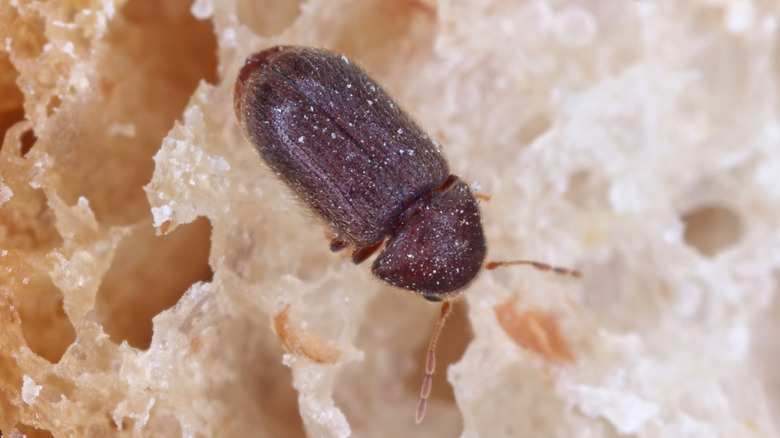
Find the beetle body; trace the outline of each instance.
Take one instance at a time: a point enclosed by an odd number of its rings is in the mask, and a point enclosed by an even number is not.
[[[395,286],[419,293],[429,300],[438,301],[455,296],[478,274],[487,251],[477,203],[467,184],[450,174],[447,162],[428,136],[365,71],[342,55],[318,49],[278,46],[250,56],[241,70],[234,91],[234,107],[239,123],[264,162],[328,225],[337,237],[332,246],[335,250],[345,244],[353,246],[356,264],[384,242],[385,246],[373,263],[372,272],[379,278]]]

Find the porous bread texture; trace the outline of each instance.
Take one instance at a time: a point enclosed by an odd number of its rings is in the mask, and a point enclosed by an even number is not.
[[[780,407],[778,268],[780,264],[780,66],[779,3],[744,0],[672,0],[621,2],[375,0],[307,1],[55,1],[1,0],[0,11],[0,127],[4,135],[0,159],[0,428],[1,436],[372,436],[777,437]],[[583,279],[564,278],[520,267],[484,272],[456,305],[441,340],[433,395],[423,424],[413,424],[425,350],[439,307],[373,280],[368,270],[328,251],[326,232],[257,159],[234,121],[231,92],[237,71],[248,54],[276,44],[315,45],[342,51],[372,72],[441,142],[454,173],[478,184],[490,200],[481,204],[491,259],[531,258],[583,270]]]

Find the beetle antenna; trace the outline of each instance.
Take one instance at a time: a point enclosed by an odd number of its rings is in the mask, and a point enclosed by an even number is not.
[[[441,312],[428,347],[426,362],[426,375],[423,381],[421,392],[421,396],[416,413],[416,423],[419,424],[423,419],[425,413],[427,402],[431,392],[432,386],[432,380],[435,369],[435,351],[439,336],[442,330],[447,316],[451,308],[451,303],[445,300],[442,305]]]
[[[551,272],[556,274],[578,278],[582,277],[582,273],[580,271],[556,266],[540,262],[529,260],[516,260],[514,261],[500,261],[490,262],[485,265],[485,269],[492,270],[501,267],[516,265],[529,265],[540,271]]]

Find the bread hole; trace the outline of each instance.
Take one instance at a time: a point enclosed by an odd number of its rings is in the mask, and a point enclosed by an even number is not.
[[[297,18],[300,14],[300,10],[302,1],[298,0],[239,0],[236,8],[239,21],[250,29],[257,35],[266,37],[276,35],[289,27]]]
[[[19,73],[11,63],[7,53],[0,53],[0,148],[2,148],[6,133],[10,127],[23,120],[25,115],[23,106],[24,98],[23,94],[16,83]]]
[[[431,393],[430,400],[439,400],[455,405],[454,391],[447,379],[447,367],[460,360],[473,338],[467,314],[468,310],[463,301],[453,302],[453,307],[447,319],[436,349],[436,358],[437,368],[433,378],[433,388]],[[412,356],[418,359],[419,365],[414,373],[410,374],[405,380],[404,385],[412,393],[418,394],[425,375],[425,361],[430,339],[426,337],[425,342],[417,346]],[[421,330],[426,330],[432,334],[438,312],[430,320],[429,324],[421,324]]]
[[[737,244],[742,236],[742,226],[739,216],[729,209],[721,206],[704,206],[685,214],[682,218],[685,224],[685,230],[684,239],[686,243],[694,248],[703,255],[711,257]]]
[[[3,437],[7,437],[11,438],[15,437],[36,438],[53,438],[53,434],[47,430],[41,429],[22,423],[18,423],[15,427],[15,429],[18,434],[14,436],[14,431],[6,435],[2,435]]]
[[[202,80],[217,83],[216,40],[211,22],[196,20],[190,12],[191,0],[174,0],[161,2],[154,0],[129,0],[110,23],[108,32],[101,43],[107,46],[92,67],[97,73],[90,93],[77,97],[63,96],[62,102],[48,129],[57,133],[55,139],[41,137],[41,144],[57,163],[62,182],[60,193],[66,203],[74,204],[80,195],[88,199],[100,225],[131,225],[146,219],[149,214],[149,204],[143,186],[151,180],[154,170],[153,157],[177,119],[181,118],[191,96]]]
[[[229,364],[236,372],[238,379],[231,381],[229,385],[242,385],[248,398],[241,413],[236,413],[236,417],[262,424],[257,430],[257,436],[267,436],[297,438],[306,437],[298,403],[298,394],[293,385],[292,370],[281,362],[282,349],[276,337],[268,330],[261,333],[254,333],[236,346],[244,352],[241,362]],[[235,388],[227,387],[226,390],[235,393]]]
[[[25,119],[24,102],[24,96],[17,84],[18,72],[10,61],[7,53],[0,54],[0,150],[2,150],[3,145],[6,141],[5,137],[11,127]],[[32,129],[27,129],[19,138],[15,140],[20,142],[20,155],[25,156],[32,147],[37,139]]]
[[[26,156],[31,149],[34,145],[37,140],[37,138],[34,133],[33,129],[29,129],[24,131],[20,139],[21,145],[21,155],[22,157]]]
[[[149,225],[140,226],[120,244],[113,261],[98,290],[94,316],[114,343],[126,341],[133,347],[147,349],[150,345],[153,331],[152,318],[160,312],[173,306],[194,282],[210,282],[213,274],[208,262],[210,250],[211,230],[210,221],[203,217],[191,223],[179,225],[173,232],[161,237],[156,236],[154,228]]]
[[[345,415],[355,436],[372,436],[372,431],[405,423],[414,424],[414,417],[425,373],[427,348],[441,309],[441,303],[430,303],[415,295],[384,287],[369,303],[357,332],[356,347],[364,353],[363,360],[351,362],[344,367],[334,388],[334,399]],[[447,380],[448,367],[460,360],[473,338],[468,317],[468,309],[463,301],[454,303],[440,337],[436,353],[436,367],[426,418],[420,427],[429,427],[443,419],[447,419],[445,430],[437,430],[441,436],[452,435],[463,427],[461,414],[455,403],[454,390]],[[403,417],[386,413],[403,411]]]
[[[16,278],[17,288],[15,295],[15,301],[21,321],[22,334],[29,348],[36,354],[52,363],[57,363],[76,338],[75,330],[63,307],[63,297],[61,292],[51,281],[47,274],[36,275],[33,271],[30,277]]]
[[[112,38],[113,43],[120,45],[119,50],[130,56],[152,83],[148,86],[167,85],[186,93],[181,106],[186,104],[201,78],[214,85],[218,82],[216,53],[218,48],[211,21],[197,19],[190,11],[194,0],[174,0],[163,2],[152,0],[130,0],[121,8],[121,14],[127,21],[124,26],[117,26],[112,36],[119,38],[123,36],[132,37],[134,41],[120,41]],[[171,90],[162,89],[163,94],[158,99],[169,98]],[[183,97],[175,96],[177,101]]]

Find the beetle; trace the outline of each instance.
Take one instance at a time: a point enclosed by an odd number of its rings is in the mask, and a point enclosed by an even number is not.
[[[486,254],[486,245],[477,203],[467,184],[450,173],[446,160],[428,136],[363,69],[343,56],[320,49],[281,46],[267,49],[249,57],[239,74],[234,93],[235,111],[240,124],[263,160],[330,228],[335,236],[331,249],[353,247],[353,262],[360,263],[386,243],[371,268],[374,275],[394,286],[413,291],[434,302],[456,296],[479,272]]]
[[[354,263],[359,264],[379,250],[370,270],[376,277],[396,287],[412,291],[431,301],[445,301],[428,349],[425,378],[416,416],[418,424],[423,417],[435,367],[435,347],[453,299],[477,276],[483,265],[487,249],[477,200],[465,182],[450,172],[447,162],[436,144],[414,120],[359,66],[343,55],[316,48],[288,46],[276,46],[249,56],[239,72],[234,89],[234,110],[240,126],[260,157],[332,231],[331,250],[338,251],[350,246]],[[536,262],[499,262],[487,268],[510,264],[534,264],[537,268],[573,272]]]

